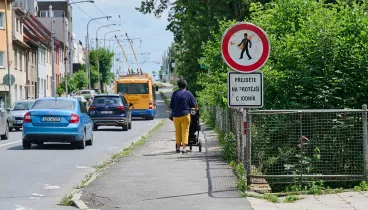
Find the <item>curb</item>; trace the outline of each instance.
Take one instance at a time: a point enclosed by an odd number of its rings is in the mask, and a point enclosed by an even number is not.
[[[74,188],[71,193],[72,197],[72,199],[71,200],[73,205],[79,209],[86,210],[91,210],[93,209],[89,209],[87,205],[80,199],[82,196],[82,189],[86,187],[96,179],[100,174],[111,166],[116,163],[114,160],[113,162],[104,168],[104,169],[93,172],[92,176],[84,184],[80,186],[80,189],[76,189]],[[161,127],[166,120],[167,119],[163,119],[155,126],[144,135],[140,136],[140,137],[137,142],[141,139],[144,138],[148,138],[151,134],[152,132],[158,128],[158,126]],[[122,152],[124,150],[123,148]]]

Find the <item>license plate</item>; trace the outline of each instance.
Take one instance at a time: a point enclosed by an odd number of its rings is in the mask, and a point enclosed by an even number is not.
[[[60,117],[44,117],[43,116],[42,121],[47,122],[60,122]]]
[[[16,124],[22,124],[24,122],[22,120],[18,120],[17,119]]]
[[[110,111],[101,111],[101,114],[112,114],[114,112]]]

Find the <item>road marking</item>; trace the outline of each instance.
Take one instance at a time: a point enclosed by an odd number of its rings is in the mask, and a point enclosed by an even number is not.
[[[44,196],[42,194],[32,193],[33,196],[37,196],[42,197]]]
[[[28,197],[31,199],[40,200],[40,198],[38,197]]]
[[[77,165],[76,168],[80,169],[84,169],[89,168],[85,166],[81,166]]]
[[[59,186],[53,186],[46,184],[44,187],[44,189],[58,189],[61,187]]]
[[[22,140],[18,140],[20,141],[10,142],[5,144],[1,144],[0,147],[5,146],[12,144],[18,143],[23,141]]]
[[[16,208],[16,210],[33,210],[33,208],[27,208],[20,205],[14,204]]]

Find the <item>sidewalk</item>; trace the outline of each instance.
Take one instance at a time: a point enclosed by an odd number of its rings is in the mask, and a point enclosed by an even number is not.
[[[221,150],[217,146],[217,137],[216,133],[203,126],[200,135],[204,146],[202,153],[198,152],[198,147],[193,147],[193,152],[184,155],[176,153],[175,148],[175,131],[173,123],[169,120],[166,120],[163,126],[158,130],[149,138],[144,146],[136,151],[132,156],[125,158],[112,166],[86,188],[83,191],[82,199],[90,209],[126,209],[133,210],[137,209],[148,210],[196,210],[194,209],[202,210],[235,209],[250,210],[251,208],[249,204],[245,198],[241,198],[236,186],[236,180],[232,170],[228,165],[222,161]]]
[[[343,192],[345,193],[330,194],[317,196],[311,195],[300,195],[299,197],[304,198],[293,203],[272,203],[262,199],[255,198],[249,197],[247,198],[251,204],[254,210],[316,210],[368,210],[368,192]]]

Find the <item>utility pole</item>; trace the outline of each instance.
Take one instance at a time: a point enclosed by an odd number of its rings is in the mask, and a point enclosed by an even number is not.
[[[51,39],[52,61],[51,60],[52,64],[52,97],[56,97],[56,91],[55,76],[54,59],[55,59],[54,56],[54,37],[53,20],[51,20]]]
[[[70,63],[69,62],[70,68],[70,75],[72,76],[74,72],[73,71],[73,44],[74,46],[72,39],[73,41],[73,35],[71,35],[71,37],[69,41],[70,41],[69,45],[70,45],[69,57],[70,57],[69,61]]]
[[[9,38],[8,31],[9,33],[8,26],[8,12],[7,14],[8,8],[8,2],[9,1],[5,0],[5,17],[6,31],[5,29],[6,35],[6,39],[7,57],[8,75],[8,79],[9,85],[8,83],[9,91],[9,107],[11,106],[12,102],[12,97],[11,82],[11,74],[10,69],[11,65],[10,60],[9,40]],[[6,104],[6,101],[5,102]]]

